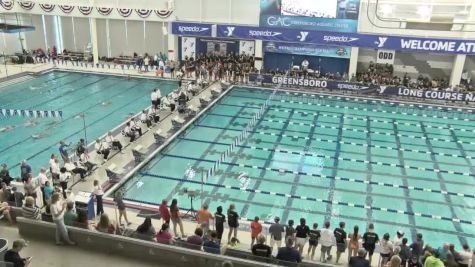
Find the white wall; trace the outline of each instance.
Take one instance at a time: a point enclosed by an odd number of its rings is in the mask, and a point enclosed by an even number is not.
[[[361,0],[359,20],[358,23],[358,31],[364,33],[377,33],[385,35],[389,33],[392,35],[403,35],[407,36],[410,35],[422,37],[452,38],[461,38],[474,39],[473,32],[466,31],[469,30],[475,31],[475,26],[471,26],[465,25],[465,32],[457,31],[436,31],[420,30],[400,28],[405,23],[382,21],[377,18],[375,12],[376,4],[376,0]]]
[[[0,33],[0,53],[8,55],[14,54],[16,52],[21,52],[21,45],[18,33]]]

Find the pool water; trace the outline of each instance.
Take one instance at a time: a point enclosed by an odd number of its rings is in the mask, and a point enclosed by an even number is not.
[[[80,138],[84,138],[85,133],[81,113],[85,114],[87,141],[90,142],[125,121],[127,116],[139,112],[150,105],[149,95],[152,89],[159,87],[163,95],[167,94],[178,87],[176,82],[156,79],[127,79],[123,77],[65,72],[50,72],[36,78],[4,87],[0,89],[0,108],[43,110],[61,110],[64,116],[61,120],[50,118],[38,118],[34,127],[26,123],[31,118],[19,117],[0,117],[0,128],[7,126],[16,126],[13,130],[6,132],[0,132],[0,163],[6,163],[11,168],[10,173],[15,176],[19,175],[19,162],[26,158],[34,170],[32,175],[36,175],[41,167],[48,167],[48,161],[52,153],[59,154],[59,141],[64,140],[76,144]],[[36,139],[31,136],[41,134],[41,139]]]
[[[438,246],[445,242],[455,243],[457,247],[466,242],[475,243],[475,224],[472,220],[475,214],[475,171],[472,167],[475,159],[475,115],[468,110],[451,109],[312,94],[277,92],[252,129],[249,137],[239,144],[231,155],[226,158],[214,175],[206,179],[204,174],[230,145],[269,97],[273,91],[238,87],[233,89],[138,173],[123,185],[128,200],[157,205],[164,199],[178,198],[179,207],[190,208],[190,201],[183,189],[203,191],[202,196],[213,212],[220,204],[225,210],[234,202],[241,217],[251,219],[257,216],[268,222],[278,215],[283,221],[305,218],[309,224],[331,221],[334,227],[340,221],[345,221],[349,232],[357,224],[363,232],[369,221],[374,223],[378,234],[390,233],[392,239],[397,230],[403,230],[411,242],[417,232],[423,233],[425,242]],[[191,167],[196,175],[185,175]],[[245,172],[250,179],[237,178]],[[199,208],[199,198],[195,201],[194,208]]]

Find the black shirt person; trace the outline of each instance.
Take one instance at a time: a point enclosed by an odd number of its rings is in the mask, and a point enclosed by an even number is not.
[[[340,222],[339,224],[339,228],[336,228],[334,231],[335,238],[336,242],[337,250],[337,255],[336,262],[337,264],[341,256],[341,254],[345,252],[347,245],[347,234],[344,230],[345,224],[344,222]]]
[[[217,239],[221,240],[224,229],[224,223],[226,220],[226,216],[221,212],[223,211],[222,206],[218,206],[220,207],[217,207],[217,211],[214,215],[215,224],[217,235]]]
[[[31,261],[31,257],[27,258],[22,258],[19,254],[19,253],[23,248],[27,246],[26,241],[22,240],[24,239],[18,239],[20,240],[15,240],[13,243],[12,249],[8,250],[5,254],[4,258],[4,262],[13,264],[13,267],[28,267]]]
[[[365,259],[366,250],[362,248],[360,248],[357,252],[357,256],[354,256],[350,258],[349,263],[349,267],[368,267],[370,266],[369,261]]]
[[[362,238],[363,242],[363,248],[367,251],[369,256],[369,261],[371,265],[372,256],[374,252],[376,243],[379,241],[379,237],[374,231],[374,226],[371,222],[368,227],[368,231],[365,233],[364,234]]]
[[[296,232],[296,240],[295,244],[301,254],[303,253],[303,249],[307,240],[308,234],[310,233],[310,229],[309,228],[306,224],[306,220],[303,218],[301,218],[300,221],[300,225],[297,226],[295,230]]]
[[[266,257],[267,258],[271,256],[271,247],[265,244],[266,240],[265,236],[259,235],[257,239],[258,243],[253,246],[252,249],[252,254],[256,256],[262,257]]]

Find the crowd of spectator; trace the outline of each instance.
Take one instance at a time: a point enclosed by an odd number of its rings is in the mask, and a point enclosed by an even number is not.
[[[246,78],[249,74],[257,71],[254,66],[255,64],[255,57],[244,54],[237,54],[233,53],[228,55],[204,54],[199,55],[195,58],[185,58],[181,65],[182,65],[181,69],[183,73],[185,73],[186,78],[192,78],[192,74],[194,73],[194,77],[201,80],[207,80],[212,81],[223,80],[229,82],[246,82]]]
[[[347,232],[345,222],[341,222],[332,230],[330,221],[325,221],[321,229],[317,223],[313,223],[312,227],[308,226],[305,218],[301,218],[298,225],[294,227],[294,221],[290,220],[285,224],[280,223],[280,218],[276,217],[268,229],[268,238],[263,232],[264,227],[258,216],[250,224],[250,251],[257,259],[262,260],[274,258],[281,261],[297,263],[306,258],[311,261],[315,260],[315,251],[320,245],[320,262],[342,263],[341,255],[347,251],[349,267],[366,267],[373,266],[373,256],[379,243],[379,255],[376,266],[393,267],[403,266],[412,267],[466,267],[475,262],[475,254],[466,243],[460,251],[455,250],[455,245],[446,243],[439,247],[425,244],[421,233],[417,233],[415,239],[410,242],[405,233],[397,230],[392,238],[389,232],[380,236],[374,229],[374,225],[370,223],[365,232],[360,232],[359,226],[354,226],[351,232]],[[243,234],[238,231],[240,224],[239,215],[232,203],[225,213],[220,205],[213,214],[205,203],[196,215],[197,227],[191,235],[187,236],[184,231],[182,219],[184,215],[180,211],[177,200],[173,199],[169,207],[167,200],[163,200],[159,208],[161,224],[157,231],[151,218],[147,217],[132,233],[132,237],[148,241],[171,245],[178,245],[215,254],[225,254],[240,247],[238,236]],[[34,198],[42,196],[27,193],[26,198],[9,189],[6,183],[12,180],[3,174],[0,199],[2,203],[12,200],[11,193],[15,200],[22,203],[22,216],[34,220],[47,220],[56,223],[56,243],[74,245],[74,241],[70,240],[66,226],[79,227],[107,234],[125,234],[130,226],[121,192],[117,193],[114,199],[120,215],[118,222],[111,220],[103,208],[102,200],[103,190],[96,180],[93,184],[93,190],[97,203],[97,221],[88,221],[86,210],[77,208],[70,198],[64,197],[59,186],[52,190],[42,190],[48,197],[43,207],[38,206]],[[224,235],[226,223],[228,227],[228,235]],[[126,221],[122,225],[122,216]],[[29,169],[24,164],[23,169]],[[26,262],[27,258],[20,258]],[[15,252],[14,247],[10,254]]]
[[[289,71],[277,69],[265,70],[261,70],[261,73],[275,75],[289,75],[289,77],[295,77],[300,76],[329,80],[342,81],[365,84],[395,86],[403,86],[408,88],[428,90],[443,90],[463,92],[468,91],[475,91],[475,87],[471,82],[468,71],[464,71],[459,85],[451,87],[447,78],[432,78],[420,74],[416,77],[412,77],[406,73],[401,77],[394,74],[394,67],[390,64],[381,64],[370,62],[369,66],[366,70],[360,71],[350,77],[346,72],[341,73],[339,72],[321,72],[319,66],[316,71],[311,72],[305,70],[304,63],[302,63],[302,69]]]
[[[351,81],[368,84],[382,85],[403,86],[416,89],[444,90],[450,87],[447,79],[441,78],[432,78],[423,76],[422,74],[418,75],[415,80],[406,73],[403,77],[396,76],[393,72],[394,72],[393,65],[389,64],[381,64],[370,62],[369,67],[366,71],[358,72],[355,77],[351,77]]]

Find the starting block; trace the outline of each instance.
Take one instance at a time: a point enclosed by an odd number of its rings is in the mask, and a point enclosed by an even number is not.
[[[122,177],[123,171],[124,170],[117,170],[117,166],[113,163],[112,163],[105,169],[107,177],[108,177],[110,183],[116,183],[120,181]]]
[[[141,145],[137,145],[136,147],[132,149],[132,153],[136,164],[142,162],[145,158],[146,157],[145,153],[144,153],[140,151],[143,147]]]
[[[184,125],[185,121],[185,120],[177,116],[172,119],[172,123],[173,129],[178,129],[182,127]]]
[[[156,144],[160,145],[164,143],[167,138],[165,134],[159,129],[160,130],[158,130],[153,134],[155,139]]]
[[[212,100],[207,99],[203,97],[200,97],[199,100],[201,107],[205,107],[209,105],[211,101]]]

